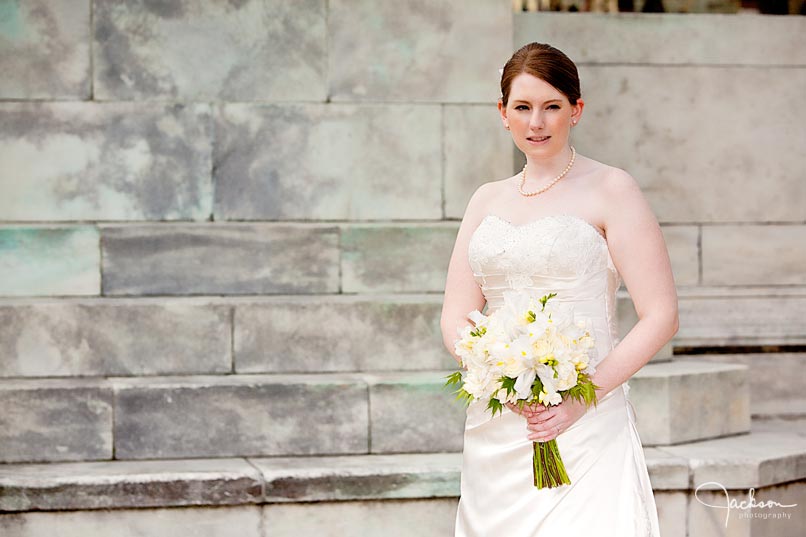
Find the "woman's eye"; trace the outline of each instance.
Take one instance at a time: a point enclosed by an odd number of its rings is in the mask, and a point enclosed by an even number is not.
[[[550,104],[549,109],[558,109],[560,108],[559,105],[551,105]]]
[[[527,108],[526,105],[519,105],[515,107],[516,110],[525,109]]]

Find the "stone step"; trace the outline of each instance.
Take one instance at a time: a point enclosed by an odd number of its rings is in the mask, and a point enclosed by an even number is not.
[[[148,516],[171,528],[188,519],[187,513],[197,513],[197,522],[223,532],[199,535],[231,535],[213,523],[213,508],[230,523],[240,522],[239,535],[261,535],[260,524],[278,531],[295,520],[301,536],[337,520],[345,534],[382,535],[378,532],[360,533],[367,523],[365,516],[373,515],[396,520],[406,512],[429,532],[432,526],[451,532],[460,482],[461,453],[304,457],[240,458],[23,464],[0,464],[0,532],[5,536],[41,536],[48,525],[63,523],[59,528],[98,528],[114,519],[139,529]],[[757,433],[644,450],[664,535],[699,535],[724,517],[723,510],[703,505],[694,498],[719,506],[720,486],[733,498],[747,494],[748,488],[756,488],[756,498],[774,499],[785,504],[806,502],[806,438],[786,433]],[[796,509],[791,520],[780,520],[779,535],[797,535],[786,530],[802,522],[804,514]],[[726,534],[744,527],[736,512]]]
[[[806,436],[806,399],[789,398],[791,399],[762,401],[752,405],[752,432],[788,432]]]
[[[236,373],[314,373],[370,371],[443,370],[455,364],[441,341],[440,318],[443,298],[441,294],[388,294],[354,295],[329,295],[242,297],[154,297],[126,298],[0,299],[0,340],[5,350],[0,366],[0,377],[176,375]],[[681,328],[672,344],[685,346],[806,343],[806,290],[766,288],[751,290],[702,288],[695,291],[680,289]],[[627,292],[619,291],[619,326],[622,337],[637,320]],[[670,356],[668,348],[661,352],[660,360]]]
[[[0,380],[0,407],[9,410],[0,415],[0,462],[40,462],[205,457],[363,454],[448,452],[461,450],[466,409],[443,384],[448,371],[288,375],[259,374]],[[630,381],[631,395],[638,418],[638,431],[646,445],[667,444],[749,431],[745,365],[673,362],[649,364]]]
[[[727,364],[681,360],[668,362],[648,363],[629,380],[629,397],[635,408],[637,428],[643,444],[647,446],[676,444],[742,433],[750,431],[750,396],[747,375],[747,366],[739,364]]]
[[[412,373],[289,375],[226,375],[52,379],[8,379],[0,381],[0,431],[0,462],[17,462],[206,457],[351,454],[455,451],[461,449],[465,410],[444,386],[444,372]]]
[[[802,398],[806,389],[806,381],[802,372],[806,366],[806,352],[768,352],[766,353],[720,354],[674,355],[673,360],[697,361],[714,363],[733,364],[745,364],[749,369],[748,374],[751,397],[751,406],[754,410],[758,405],[773,401]]]

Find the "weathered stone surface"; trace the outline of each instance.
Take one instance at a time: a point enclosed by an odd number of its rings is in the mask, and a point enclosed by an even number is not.
[[[638,430],[643,444],[649,446],[675,444],[746,432],[750,431],[750,413],[749,390],[746,366],[695,362],[674,361],[649,364],[637,372],[628,382],[631,388],[629,396],[636,410]]]
[[[231,371],[230,307],[173,300],[162,302],[147,302],[124,299],[96,300],[74,301],[21,301],[0,303],[0,337],[4,350],[0,366],[0,376],[84,376],[218,373]]]
[[[442,0],[425,3],[397,2],[377,2],[370,0],[330,0],[328,7],[330,89],[334,100],[457,102],[494,102],[500,94],[498,70],[511,54],[512,20],[511,5],[507,2],[490,2],[482,0]]]
[[[679,360],[707,362],[727,364],[743,364],[749,368],[748,373],[751,409],[755,415],[758,410],[758,405],[762,405],[771,400],[787,400],[801,398],[804,394],[804,387],[803,376],[799,374],[806,366],[806,353],[790,352],[769,352],[765,353],[676,355],[674,359]]]
[[[234,352],[235,368],[239,373],[272,372],[311,372],[401,370],[442,370],[453,367],[455,363],[443,345],[440,326],[442,295],[380,296],[342,296],[275,297],[249,303],[236,303],[234,320]]]
[[[369,501],[322,502],[264,505],[263,510],[263,523],[268,535],[272,537],[327,536],[396,537],[445,537],[454,533],[454,522],[456,517],[457,499],[452,498],[434,499]]]
[[[461,453],[415,454],[324,457],[261,458],[249,460],[261,471],[265,481],[265,502],[329,501],[334,500],[421,498],[458,496],[461,465]]]
[[[712,491],[700,489],[695,498],[690,499],[687,517],[688,529],[683,535],[702,537],[802,537],[806,521],[806,510],[801,508],[806,502],[806,482],[801,481],[792,483],[769,487],[754,489],[747,487],[737,490],[720,490]]]
[[[461,451],[466,414],[465,405],[456,400],[450,389],[444,386],[446,373],[429,372],[425,373],[371,375],[364,376],[369,384],[371,433],[370,443],[371,453],[408,453]]]
[[[676,285],[699,285],[699,230],[697,226],[665,225],[661,228],[670,258]]]
[[[702,244],[703,260],[703,283],[711,285],[806,285],[806,251],[803,247],[806,242],[806,225],[726,225],[724,226],[703,226]]]
[[[719,490],[719,485],[705,485],[714,481],[728,489],[743,489],[751,487],[764,487],[777,484],[806,479],[806,438],[794,434],[778,433],[753,433],[697,442],[676,446],[664,446],[657,449],[688,459],[694,487],[701,487],[705,490]]]
[[[796,17],[771,17],[763,15],[743,14],[739,17],[727,14],[621,13],[616,17],[606,13],[564,13],[537,12],[517,14],[514,18],[514,44],[518,47],[535,40],[551,44],[561,50],[578,64],[615,64],[738,65],[783,66],[806,65],[806,60],[802,53],[806,31],[806,21]]]
[[[108,103],[86,102],[55,102],[51,103],[0,103],[0,192],[0,220],[30,221],[63,220],[207,219],[211,212],[212,199],[210,150],[211,124],[208,104],[173,104],[122,102]]]
[[[262,477],[256,469],[243,459],[193,459],[189,460],[123,461],[62,463],[27,465],[0,465],[0,511],[60,510],[65,509],[96,509],[130,507],[154,507],[204,505],[229,505],[261,502],[262,496]]]
[[[91,1],[87,0],[27,0],[23,2],[8,1],[2,3],[0,18],[0,72],[5,73],[0,79],[0,99],[90,99],[90,60],[89,56],[90,10]]]
[[[42,537],[58,535],[58,537],[108,537],[112,528],[116,537],[173,537],[186,534],[196,537],[266,537],[261,528],[261,506],[240,506],[236,507],[140,509],[127,509],[53,512],[31,512],[15,514],[0,514],[0,527],[3,537]]]
[[[315,293],[338,292],[338,228],[333,226],[311,226],[294,224],[244,225],[176,225],[102,227],[103,271],[103,293],[109,295]]]
[[[800,98],[801,88],[806,86],[806,69],[773,69],[761,67],[697,66],[580,66],[582,89],[586,104],[582,118],[574,132],[575,146],[580,153],[628,171],[636,178],[659,220],[664,223],[723,222],[804,222],[806,213],[801,200],[806,199],[806,187],[798,157],[806,131],[806,101]],[[758,96],[747,88],[762,88],[778,97],[758,106]]]
[[[510,177],[515,172],[513,154],[517,149],[513,142],[509,131],[505,130],[494,102],[483,105],[444,105],[443,110],[443,131],[445,191],[445,217],[462,219],[471,195],[481,184]]]
[[[97,229],[89,226],[64,227],[42,226],[5,226],[0,228],[0,295],[11,296],[55,295],[96,295],[100,293],[100,259],[99,236]]]
[[[657,491],[653,494],[655,499],[659,522],[659,534],[665,536],[681,536],[686,535],[686,515],[688,502],[687,493],[678,491]]]
[[[298,2],[251,0],[223,3],[214,1],[157,3],[99,0],[94,2],[94,28],[95,96],[105,100],[158,98],[204,100],[324,100],[326,96],[327,55],[326,1],[320,0]]]
[[[240,376],[154,377],[149,378],[115,379],[115,456],[121,459],[145,459],[149,458],[302,455],[368,453],[367,387],[359,378],[308,375],[292,376],[244,375]]]
[[[39,379],[35,380],[3,380],[0,384],[0,462],[37,462],[107,459],[112,457],[112,424],[113,420],[112,391],[105,381],[96,379]]]
[[[238,219],[353,219],[441,219],[441,129],[439,106],[393,105],[314,104],[258,105],[238,103],[223,105],[217,118],[214,152],[215,214],[217,220]]]
[[[342,291],[346,293],[402,292],[444,292],[447,269],[456,236],[458,225],[451,223],[432,225],[378,225],[374,224],[343,226],[341,239]]]
[[[718,289],[705,288],[679,289],[680,329],[675,338],[675,344],[689,346],[734,345],[765,345],[806,344],[806,298],[802,289],[784,290],[779,291],[768,288],[747,289],[745,293],[740,288]]]
[[[675,456],[656,448],[650,447],[644,447],[644,454],[652,487],[654,491],[663,490],[674,490],[685,489],[688,487],[689,477],[688,461],[681,457]]]

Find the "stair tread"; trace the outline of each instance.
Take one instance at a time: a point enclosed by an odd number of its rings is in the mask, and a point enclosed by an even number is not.
[[[453,497],[458,496],[462,455],[458,453],[405,454],[388,455],[360,455],[309,457],[268,457],[105,461],[0,465],[0,511],[87,509],[197,505],[223,505],[282,502]],[[644,452],[654,489],[690,490],[692,486],[705,481],[721,481],[728,488],[741,489],[806,479],[806,437],[784,432],[758,432],[686,444],[645,448]]]

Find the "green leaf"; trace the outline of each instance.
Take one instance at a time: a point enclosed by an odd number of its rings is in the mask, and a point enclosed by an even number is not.
[[[451,386],[462,383],[462,371],[456,371],[446,376],[446,381],[445,386]]]
[[[488,403],[487,410],[490,410],[493,417],[495,417],[496,413],[502,414],[503,410],[503,404],[499,400],[495,398],[491,398]]]

